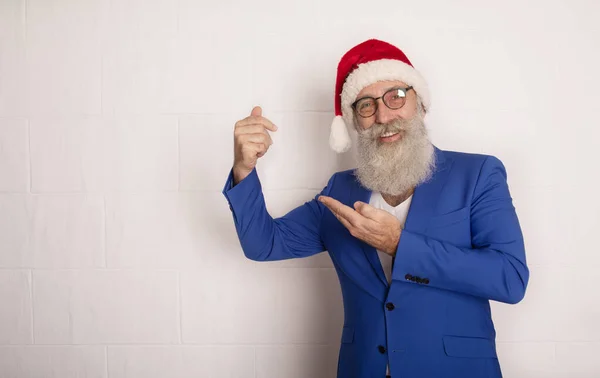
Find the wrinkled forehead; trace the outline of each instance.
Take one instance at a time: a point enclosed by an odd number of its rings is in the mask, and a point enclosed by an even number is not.
[[[354,100],[365,96],[376,97],[383,95],[383,93],[391,88],[396,87],[409,87],[405,82],[394,80],[387,80],[385,81],[378,81],[365,87],[359,92]]]

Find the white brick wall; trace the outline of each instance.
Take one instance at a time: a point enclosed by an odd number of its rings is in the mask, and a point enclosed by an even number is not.
[[[525,235],[532,280],[525,300],[516,306],[493,303],[502,366],[506,378],[600,377],[600,294],[597,281],[600,259],[594,236],[599,226],[600,203],[597,199],[599,54],[598,3],[589,1],[476,2],[354,1],[304,1],[293,4],[273,0],[211,2],[194,0],[0,0],[0,378],[136,378],[140,377],[327,378],[335,376],[339,335],[343,316],[339,283],[326,253],[302,260],[259,264],[243,258],[226,202],[220,192],[233,159],[232,126],[258,104],[279,127],[271,149],[258,165],[270,214],[278,217],[316,194],[334,171],[353,167],[351,154],[338,156],[327,148],[337,61],[347,48],[374,36],[398,44],[429,81],[435,102],[427,120],[434,142],[442,148],[495,154],[506,163],[513,196]]]

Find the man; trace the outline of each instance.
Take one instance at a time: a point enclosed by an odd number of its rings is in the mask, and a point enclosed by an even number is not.
[[[262,116],[260,107],[253,108],[251,115],[235,124],[235,161],[223,191],[228,200],[243,251],[250,260],[267,261],[304,257],[328,250],[342,286],[345,317],[339,355],[338,378],[413,377],[428,378],[501,377],[489,300],[515,304],[524,297],[529,278],[522,233],[509,191],[505,169],[501,161],[493,156],[440,150],[429,141],[423,119],[430,105],[430,95],[425,81],[401,50],[383,41],[367,40],[348,51],[340,60],[336,85],[335,114],[330,136],[330,147],[339,152],[347,151],[351,144],[346,125],[353,125],[358,134],[358,160],[357,169],[334,173],[319,196],[275,220],[267,212],[255,166],[257,159],[264,155],[272,142],[268,132],[278,128]]]

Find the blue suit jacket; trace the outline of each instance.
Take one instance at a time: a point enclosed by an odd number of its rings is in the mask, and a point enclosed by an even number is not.
[[[416,187],[397,251],[391,282],[388,286],[376,249],[352,236],[327,208],[314,198],[275,220],[268,214],[256,170],[233,188],[231,171],[223,192],[229,203],[241,245],[245,255],[251,260],[268,261],[304,257],[328,250],[339,278],[344,301],[344,320],[338,364],[338,378],[384,378],[388,361],[392,377],[447,378],[483,377],[490,378],[501,377],[489,300],[515,304],[524,297],[529,277],[521,229],[509,191],[505,169],[500,160],[493,156],[445,151],[435,148],[436,170],[431,180]],[[351,207],[355,201],[369,202],[371,192],[357,183],[353,170],[334,173],[321,194],[333,197]]]

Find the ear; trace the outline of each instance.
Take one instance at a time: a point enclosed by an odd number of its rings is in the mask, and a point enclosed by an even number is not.
[[[417,109],[423,118],[424,118],[427,113],[427,109],[426,109],[424,104],[420,97],[417,97]]]

